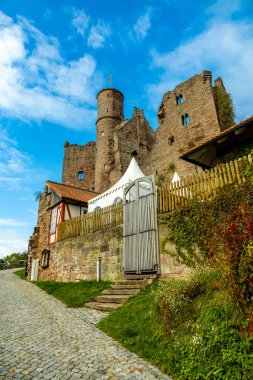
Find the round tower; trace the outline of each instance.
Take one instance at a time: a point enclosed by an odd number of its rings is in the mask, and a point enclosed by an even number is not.
[[[98,110],[96,126],[96,152],[95,175],[95,190],[98,192],[102,192],[111,186],[110,179],[110,173],[114,168],[114,144],[113,133],[116,126],[124,119],[123,112],[123,106],[124,96],[119,90],[112,88],[105,88],[99,92],[97,96]]]

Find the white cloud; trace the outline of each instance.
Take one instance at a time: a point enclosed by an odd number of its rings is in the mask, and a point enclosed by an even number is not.
[[[145,38],[151,26],[151,19],[150,10],[148,10],[145,14],[139,17],[133,27],[133,31],[131,32],[130,33],[130,37],[138,41],[139,41]]]
[[[73,8],[73,15],[72,24],[76,30],[78,34],[84,36],[89,25],[90,17],[86,14],[84,10]]]
[[[0,188],[4,189],[8,188],[8,190],[15,189],[19,188],[21,185],[24,190],[24,185],[35,181],[36,179],[41,178],[37,171],[33,165],[32,157],[28,154],[19,150],[15,141],[9,138],[5,131],[4,131],[0,125]],[[43,175],[46,174],[43,170]],[[3,225],[0,220],[0,225]]]
[[[252,61],[253,63],[253,22],[222,20],[214,18],[205,31],[197,35],[193,38],[183,43],[174,50],[161,54],[154,50],[151,53],[153,61],[151,66],[156,69],[162,69],[163,73],[159,79],[159,82],[150,84],[148,88],[151,102],[158,102],[161,98],[163,93],[174,88],[177,84],[193,75],[200,72],[204,69],[211,69],[215,77],[222,76],[225,85],[231,94],[234,101],[237,115],[239,119],[249,116],[253,113],[252,103],[250,100],[252,96],[253,78]]]
[[[111,34],[111,29],[109,25],[104,22],[100,20],[99,20],[96,25],[93,25],[90,30],[89,36],[87,42],[88,46],[92,47],[94,49],[100,48],[104,46],[107,39]]]
[[[102,74],[97,70],[95,58],[88,54],[84,54],[78,59],[74,61],[64,61],[60,53],[59,41],[55,38],[46,36],[42,33],[30,22],[23,17],[19,17],[16,23],[0,11],[0,48],[1,52],[0,59],[0,111],[5,116],[27,120],[33,120],[37,121],[46,120],[54,123],[58,123],[73,129],[86,129],[93,128],[96,115],[95,95],[102,83]]]
[[[0,226],[23,226],[28,224],[24,222],[22,222],[20,221],[15,219],[9,218],[0,218]]]
[[[2,229],[4,230],[0,230],[0,258],[2,258],[9,254],[16,252],[22,252],[26,250],[27,250],[27,236],[25,236],[19,231],[18,231],[11,229]],[[5,237],[8,236],[8,239]]]

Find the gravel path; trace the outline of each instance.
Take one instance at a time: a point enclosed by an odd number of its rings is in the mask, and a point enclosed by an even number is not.
[[[87,309],[68,309],[63,304],[32,284],[20,279],[9,271],[0,271],[0,379],[56,379],[60,380],[71,379],[97,379],[101,380],[132,379],[170,379],[157,369],[128,351],[94,326],[100,320],[107,314]]]

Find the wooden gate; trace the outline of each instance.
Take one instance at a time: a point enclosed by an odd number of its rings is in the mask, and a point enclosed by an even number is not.
[[[158,239],[157,214],[157,203],[155,179],[154,176],[150,176],[138,179],[129,185],[124,189],[123,208],[123,258],[124,272],[127,273],[139,274],[144,273],[159,273],[160,269]]]

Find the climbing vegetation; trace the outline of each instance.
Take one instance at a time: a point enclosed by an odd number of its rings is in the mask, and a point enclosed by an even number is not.
[[[215,86],[214,88],[214,92],[217,110],[219,120],[221,128],[221,130],[224,130],[228,128],[234,124],[234,120],[235,114],[232,99],[230,94],[228,94],[224,88],[219,86]]]

